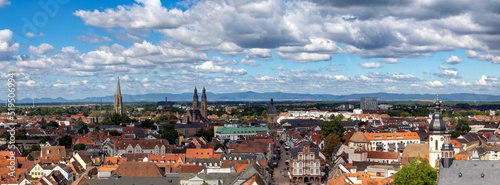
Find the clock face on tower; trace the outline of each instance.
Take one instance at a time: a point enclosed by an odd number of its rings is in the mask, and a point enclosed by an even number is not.
[[[441,137],[441,141],[443,141],[443,137]]]
[[[431,141],[433,141],[433,138],[431,136]]]

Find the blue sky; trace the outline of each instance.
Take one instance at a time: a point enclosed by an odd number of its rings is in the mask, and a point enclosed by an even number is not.
[[[120,77],[123,94],[166,93],[191,92],[194,86],[207,86],[207,91],[217,93],[250,91],[263,92],[282,92],[323,94],[345,94],[378,92],[407,93],[461,93],[500,94],[500,64],[499,35],[500,15],[497,10],[500,6],[499,2],[441,1],[367,1],[362,3],[343,0],[330,1],[318,0],[294,1],[271,0],[251,1],[224,1],[218,0],[178,1],[142,0],[133,1],[19,0],[0,0],[0,60],[1,76],[5,80],[9,71],[17,71],[18,98],[44,97],[74,99],[95,96],[111,95],[115,92],[116,78]],[[6,94],[5,89],[0,89],[0,93]]]

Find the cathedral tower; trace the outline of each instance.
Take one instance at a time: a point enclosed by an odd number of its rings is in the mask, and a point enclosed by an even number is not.
[[[442,156],[441,150],[444,145],[444,137],[446,130],[446,125],[444,121],[443,120],[440,107],[441,106],[441,102],[437,99],[434,104],[434,112],[431,117],[432,117],[429,127],[430,132],[429,135],[429,144],[430,160],[429,162],[432,167],[436,168],[436,163]]]
[[[123,107],[122,104],[122,98],[120,86],[119,78],[118,76],[117,83],[117,88],[116,92],[114,96],[114,109],[115,113],[121,114],[123,113],[122,110],[123,110],[122,107]]]
[[[199,109],[198,105],[199,105],[198,95],[197,93],[197,89],[195,86],[193,98],[192,109],[195,110]]]
[[[204,86],[202,92],[201,107],[201,111],[200,109],[201,115],[205,118],[207,118],[207,108],[208,106],[206,92],[205,88]]]
[[[270,130],[272,134],[276,134],[277,124],[277,114],[276,107],[275,107],[273,99],[271,97],[271,101],[267,112],[267,126],[269,130]]]

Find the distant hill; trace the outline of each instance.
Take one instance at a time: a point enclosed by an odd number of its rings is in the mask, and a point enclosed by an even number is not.
[[[275,92],[259,93],[250,91],[248,92],[226,93],[207,93],[208,99],[210,101],[267,101],[273,98],[278,101],[358,101],[362,97],[377,97],[381,101],[408,101],[431,100],[436,100],[436,94],[407,94],[385,93],[367,93],[359,94],[341,95],[319,94],[309,94],[291,93]],[[123,102],[152,102],[163,101],[167,96],[169,101],[191,101],[193,94],[191,93],[173,94],[167,93],[150,93],[152,94],[132,95],[123,95]],[[454,94],[440,94],[438,99],[445,101],[467,101],[471,102],[475,101],[486,102],[500,102],[500,96],[498,95],[475,94],[467,93],[456,93]],[[105,96],[103,97],[89,97],[82,99],[74,99],[68,100],[60,97],[58,98],[39,98],[35,99],[35,103],[58,103],[81,102],[100,102],[102,98],[102,102],[114,102],[114,96]],[[31,103],[34,99],[25,98],[27,99],[18,100],[17,103]]]

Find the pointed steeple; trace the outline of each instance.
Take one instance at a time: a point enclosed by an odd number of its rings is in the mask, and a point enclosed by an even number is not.
[[[196,85],[195,87],[193,96],[193,100],[194,99],[198,100],[198,97]]]
[[[208,110],[207,112],[208,105],[206,93],[205,87],[204,86],[202,92],[201,107],[200,112],[202,116],[202,117],[207,118]]]
[[[206,96],[206,92],[205,87],[203,87],[202,92],[202,100],[208,98]]]
[[[114,98],[114,111],[119,114],[122,114],[123,107],[122,104],[122,98],[120,85],[119,78],[118,76],[117,81],[117,88]]]
[[[198,105],[199,107],[199,103],[197,91],[196,85],[195,87],[193,97],[193,102],[192,109],[196,110],[197,109],[199,108]]]
[[[119,77],[117,79],[117,86],[116,95],[120,95],[121,97],[121,91]]]

